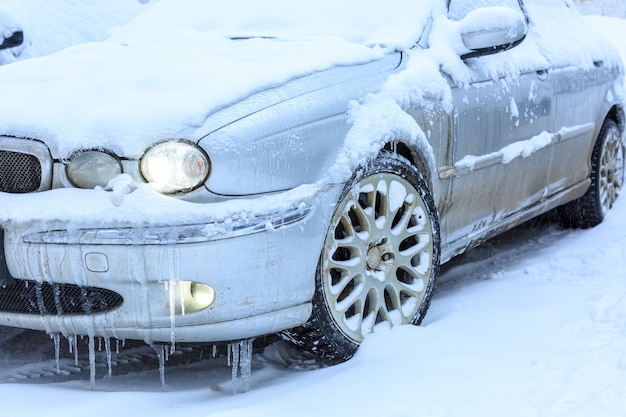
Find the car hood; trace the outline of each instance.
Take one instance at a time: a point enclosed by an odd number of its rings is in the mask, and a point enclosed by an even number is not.
[[[104,42],[77,46],[47,57],[13,64],[0,69],[0,96],[12,100],[0,100],[0,134],[39,139],[49,146],[54,157],[63,158],[80,148],[106,148],[121,156],[135,158],[154,142],[173,138],[200,139],[202,127],[209,115],[257,92],[282,85],[293,79],[336,66],[360,64],[380,59],[387,53],[412,47],[419,38],[431,10],[431,1],[393,0],[383,8],[377,0],[320,0],[305,3],[286,0],[268,0],[258,5],[245,0],[159,0]]]
[[[106,148],[124,157],[138,157],[153,142],[173,138],[198,139],[196,133],[210,114],[258,91],[283,84],[291,79],[338,65],[360,63],[381,59],[384,50],[354,44],[338,39],[321,38],[285,41],[265,38],[227,39],[182,32],[175,37],[125,44],[107,42],[81,45],[50,56],[16,63],[0,68],[0,96],[12,98],[0,101],[0,134],[41,140],[48,145],[54,158],[62,158],[81,148]]]

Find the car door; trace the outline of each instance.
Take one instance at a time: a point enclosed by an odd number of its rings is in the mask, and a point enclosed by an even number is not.
[[[554,106],[552,88],[547,81],[548,67],[541,65],[515,66],[533,46],[532,41],[524,40],[520,45],[499,53],[479,55],[463,60],[465,78],[457,79],[454,74],[447,74],[454,102],[452,168],[442,171],[439,175],[452,177],[451,202],[443,227],[447,238],[443,245],[464,247],[478,241],[521,208],[543,197],[547,186],[553,149],[543,144],[542,131],[552,131]],[[524,14],[519,0],[483,0],[479,1],[449,0],[448,17],[453,22],[463,20],[468,13],[479,7],[507,7]]]
[[[602,103],[606,100],[608,86],[614,78],[616,69],[597,34],[593,33],[576,10],[564,0],[524,0],[524,5],[533,23],[535,31],[542,42],[539,46],[540,53],[554,62],[544,76],[552,91],[554,110],[554,126],[551,132],[556,150],[551,161],[547,194],[552,195],[575,186],[585,180],[590,174],[590,155],[605,115]]]

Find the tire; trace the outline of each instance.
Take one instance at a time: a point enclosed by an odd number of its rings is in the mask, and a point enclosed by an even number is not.
[[[346,186],[337,204],[328,229],[318,265],[312,315],[305,325],[282,333],[283,338],[305,352],[332,363],[345,361],[352,357],[363,340],[380,325],[392,326],[410,324],[419,325],[429,306],[439,269],[440,238],[439,225],[434,202],[426,182],[420,172],[403,158],[385,153],[357,172]]]
[[[559,208],[559,214],[565,227],[574,228],[589,228],[600,224],[609,210],[611,209],[617,198],[624,182],[624,145],[622,139],[622,133],[615,121],[608,119],[603,125],[592,153],[591,162],[591,184],[585,195]]]

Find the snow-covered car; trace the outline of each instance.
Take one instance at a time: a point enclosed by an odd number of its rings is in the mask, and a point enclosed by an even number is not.
[[[489,237],[556,207],[569,227],[591,227],[601,222],[618,195],[624,176],[623,72],[620,59],[610,42],[592,31],[568,0],[472,0],[306,1],[269,0],[257,3],[245,1],[160,0],[104,42],[77,46],[52,55],[0,68],[0,219],[3,247],[0,269],[0,324],[65,335],[144,340],[149,343],[228,342],[277,333],[301,349],[332,361],[350,358],[367,335],[382,326],[419,324],[427,311],[440,265]]]
[[[24,34],[21,26],[9,12],[0,8],[0,51],[8,49],[13,56],[19,55],[24,39]]]
[[[123,25],[147,7],[148,0],[112,0],[105,2],[87,2],[80,0],[0,0],[0,66],[23,59],[46,55],[76,44],[104,40],[114,28]]]

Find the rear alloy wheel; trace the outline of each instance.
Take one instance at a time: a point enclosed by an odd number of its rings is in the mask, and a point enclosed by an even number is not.
[[[312,317],[304,326],[284,332],[283,337],[308,352],[331,361],[343,361],[352,357],[361,342],[380,325],[391,326],[420,323],[428,308],[439,266],[439,226],[433,199],[421,174],[414,167],[401,157],[383,154],[356,175],[346,188],[336,207],[329,226],[318,267]]]
[[[592,154],[591,163],[590,187],[584,196],[560,208],[560,213],[566,227],[585,228],[593,227],[602,222],[607,212],[611,209],[617,198],[624,182],[624,146],[620,129],[613,120],[607,120],[602,127],[599,137]]]

